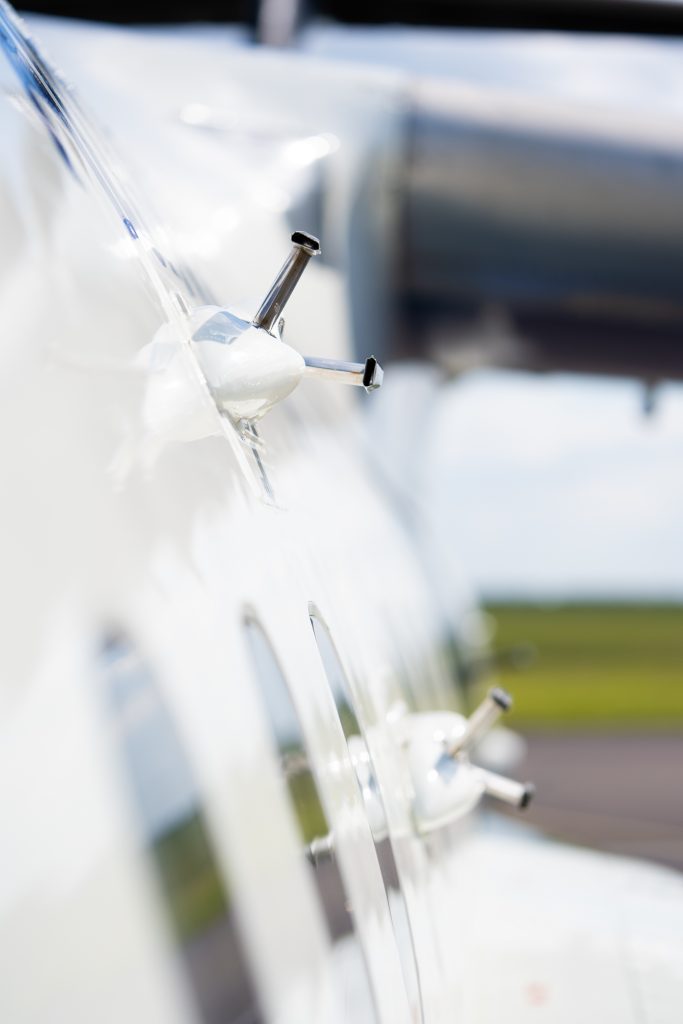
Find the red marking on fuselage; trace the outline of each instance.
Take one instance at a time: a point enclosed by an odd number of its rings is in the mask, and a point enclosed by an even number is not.
[[[536,982],[531,982],[526,988],[526,993],[529,1004],[533,1006],[542,1006],[546,1004],[548,1000],[548,990],[543,984]]]

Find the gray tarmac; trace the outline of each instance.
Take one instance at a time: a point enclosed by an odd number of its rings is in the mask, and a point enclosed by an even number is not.
[[[683,733],[590,733],[532,733],[525,736],[528,746],[527,756],[515,771],[517,778],[534,781],[537,788],[536,798],[524,816],[525,821],[562,840],[625,855],[642,857],[683,870]]]

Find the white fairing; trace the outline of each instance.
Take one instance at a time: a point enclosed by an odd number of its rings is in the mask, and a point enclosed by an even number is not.
[[[414,793],[395,739],[397,722],[411,710],[452,709],[459,700],[441,654],[449,626],[433,597],[420,557],[366,459],[356,397],[332,384],[301,381],[301,351],[346,357],[350,350],[345,280],[328,265],[311,267],[287,311],[287,348],[254,353],[269,377],[259,393],[249,359],[241,380],[223,353],[197,349],[186,290],[147,264],[95,188],[76,182],[23,97],[8,65],[0,65],[3,162],[0,171],[0,439],[3,474],[0,540],[0,805],[4,819],[0,879],[0,1021],[7,1024],[109,1024],[236,1020],[206,986],[208,974],[227,976],[235,960],[200,961],[224,925],[202,933],[186,906],[172,906],[173,865],[162,845],[171,824],[199,820],[209,841],[224,901],[260,1010],[239,1020],[428,1022],[678,1022],[683,1011],[683,887],[678,877],[652,868],[555,847],[525,837],[483,832],[472,814],[425,838],[414,828]],[[50,50],[146,171],[165,230],[153,232],[209,283],[192,307],[218,302],[251,310],[283,256],[289,232],[283,213],[299,179],[286,159],[254,137],[203,133],[174,117],[184,103],[219,105],[244,120],[289,115],[295,137],[341,139],[329,176],[339,185],[329,216],[343,217],[363,181],[364,148],[383,139],[390,153],[401,88],[392,75],[350,80],[348,69],[227,50],[194,38],[39,24]],[[259,675],[274,670],[250,648],[245,621],[257,623],[287,684],[334,848],[353,925],[337,934],[327,918],[284,779],[275,735],[285,715]],[[399,883],[387,884],[345,734],[340,705],[311,628],[312,610],[328,627],[379,784]],[[271,405],[256,434],[240,432],[231,420],[257,418]],[[448,612],[464,623],[471,608],[464,602]],[[248,327],[236,344],[247,360]]]

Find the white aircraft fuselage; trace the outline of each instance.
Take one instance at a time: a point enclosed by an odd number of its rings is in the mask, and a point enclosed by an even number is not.
[[[363,410],[379,397],[312,376],[261,337],[262,363],[250,362],[252,349],[219,341],[215,357],[235,359],[220,387],[241,381],[239,392],[220,392],[196,336],[223,304],[250,320],[289,247],[291,211],[312,194],[310,176],[322,175],[334,199],[325,207],[333,251],[311,264],[286,311],[282,344],[303,355],[347,361],[353,354],[346,266],[355,235],[344,228],[377,194],[364,177],[372,147],[383,147],[378,172],[391,179],[402,81],[390,72],[350,74],[348,67],[225,48],[203,37],[35,23],[86,103],[110,125],[124,164],[109,162],[100,138],[68,111],[41,112],[3,66],[0,277],[2,337],[2,443],[0,803],[5,824],[0,877],[0,1019],[7,1024],[224,1021],[516,1024],[527,1021],[676,1022],[683,1006],[683,891],[678,875],[650,866],[550,844],[529,832],[483,818],[476,808],[490,781],[453,752],[465,734],[461,690],[447,653],[454,638],[466,654],[486,644],[479,613],[448,552],[433,552],[426,517],[405,521],[417,474],[414,457],[405,469],[403,496],[388,486],[383,454],[366,429]],[[419,402],[393,407],[384,431],[420,431]],[[122,208],[135,190],[152,198],[144,222]],[[458,783],[428,759],[430,743],[441,744]],[[364,284],[381,296],[385,271],[379,265]],[[60,132],[67,121],[78,130],[60,149]],[[238,407],[267,392],[267,404]]]

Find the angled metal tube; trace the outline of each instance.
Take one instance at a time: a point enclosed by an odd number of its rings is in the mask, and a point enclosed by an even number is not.
[[[264,300],[252,321],[253,325],[270,332],[278,319],[312,256],[319,255],[321,250],[319,239],[298,230],[292,236],[293,248],[281,268]]]
[[[383,378],[383,370],[373,355],[363,363],[350,362],[305,356],[306,375],[327,379],[346,384],[362,387],[368,392],[380,388]]]
[[[492,727],[501,715],[509,710],[512,704],[512,698],[506,691],[498,687],[493,687],[482,703],[476,708],[467,721],[467,729],[460,738],[452,744],[448,752],[451,756],[469,751]]]

